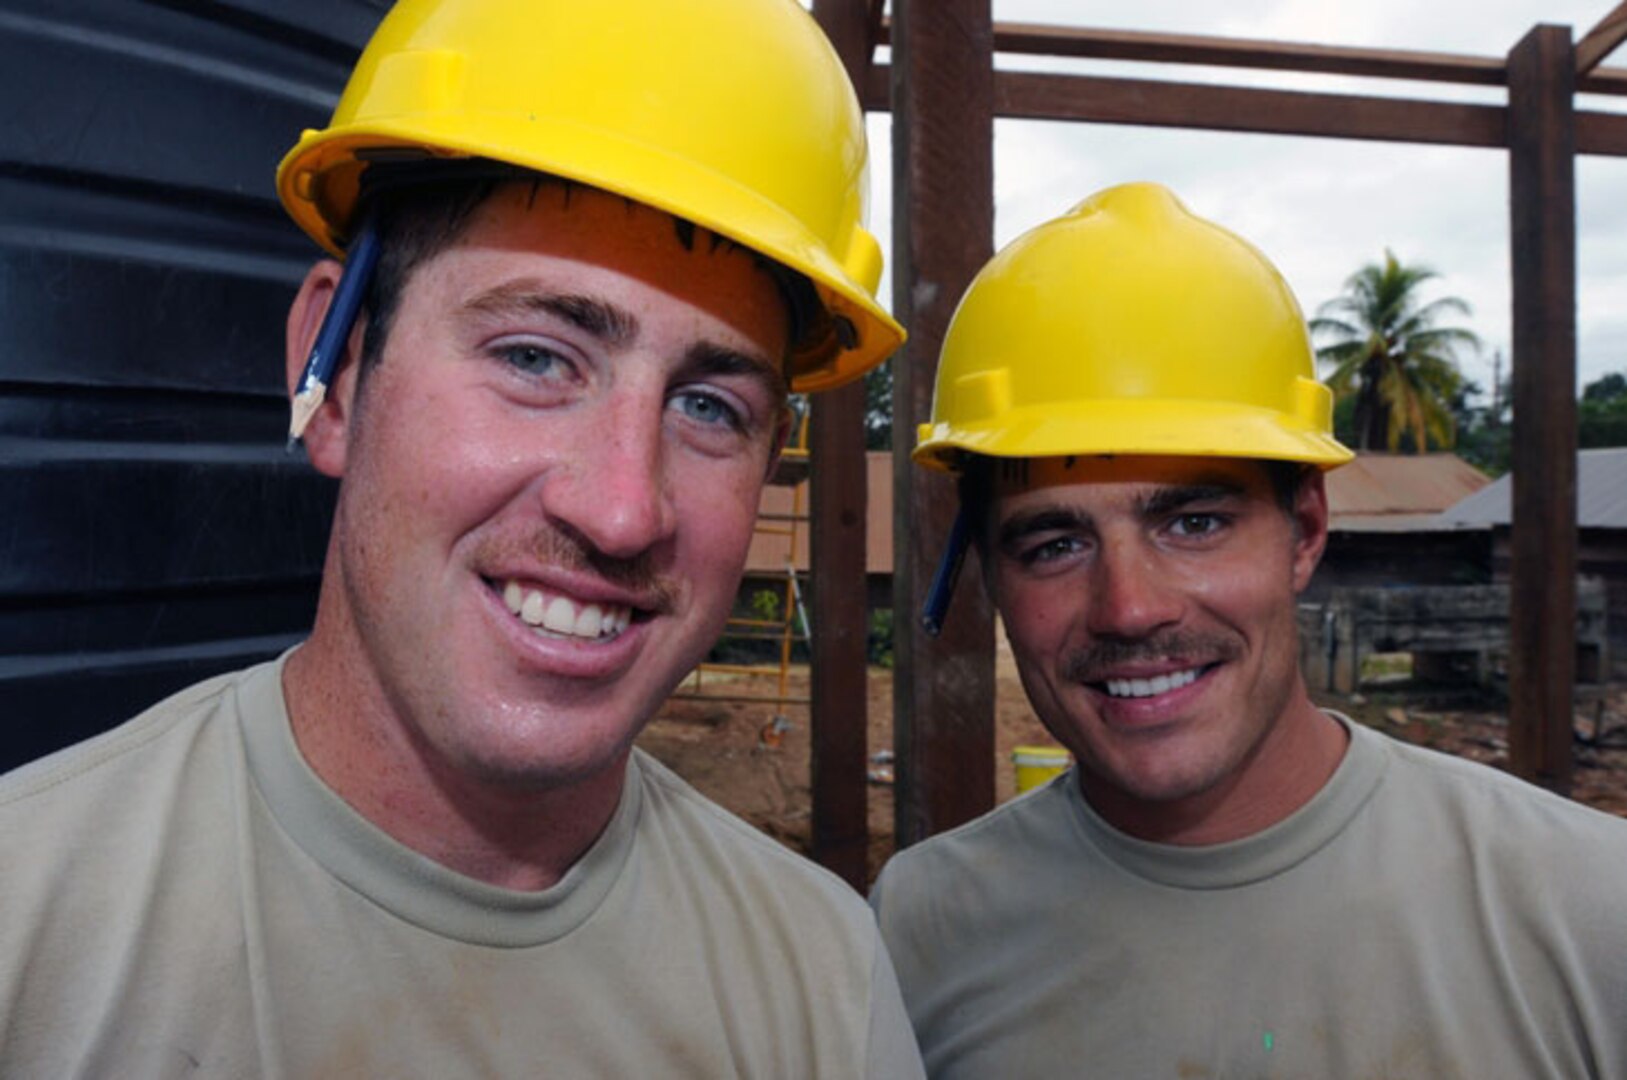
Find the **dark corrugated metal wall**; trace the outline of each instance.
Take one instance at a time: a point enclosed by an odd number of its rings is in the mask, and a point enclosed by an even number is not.
[[[303,128],[323,124],[354,56],[387,5],[383,0],[0,0],[0,771],[121,721],[160,696],[197,678],[275,654],[300,638],[311,620],[333,489],[284,447],[283,328],[288,301],[316,249],[286,221],[273,196],[273,167]]]

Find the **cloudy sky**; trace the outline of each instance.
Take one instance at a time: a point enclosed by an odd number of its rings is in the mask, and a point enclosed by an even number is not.
[[[1425,263],[1441,275],[1424,289],[1426,298],[1453,293],[1471,302],[1473,313],[1464,323],[1485,341],[1484,355],[1462,357],[1465,373],[1489,393],[1495,353],[1507,378],[1510,332],[1508,165],[1505,151],[1267,135],[1004,120],[995,124],[996,244],[1001,245],[1106,185],[1141,178],[1167,183],[1193,210],[1247,236],[1271,256],[1290,281],[1308,314],[1333,295],[1352,272],[1390,248],[1404,261]],[[1578,40],[1614,7],[1616,0],[1364,0],[1248,0],[1224,4],[1195,0],[1154,0],[1136,4],[1098,0],[993,0],[996,20],[1270,39],[1318,44],[1411,49],[1501,58],[1538,22],[1569,26]],[[1579,157],[1577,166],[1579,385],[1627,367],[1627,158]],[[1051,61],[1047,69],[1165,79],[1504,104],[1501,87],[1471,87],[1169,65]],[[871,117],[872,150],[877,154],[871,222],[885,242],[891,225],[887,117]],[[1627,113],[1627,97],[1582,96],[1578,107]],[[1627,45],[1604,62],[1627,68]],[[1020,66],[1023,60],[1001,58],[1001,66]]]

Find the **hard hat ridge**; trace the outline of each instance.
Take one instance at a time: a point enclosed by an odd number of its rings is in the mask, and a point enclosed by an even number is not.
[[[1305,319],[1285,280],[1262,253],[1232,232],[1192,214],[1168,189],[1150,182],[1108,187],[1010,243],[977,275],[950,323],[939,364],[931,422],[921,426],[915,460],[931,467],[955,469],[964,453],[1011,457],[1099,454],[1204,455],[1300,461],[1329,469],[1352,455],[1332,437],[1332,395],[1316,378]]]

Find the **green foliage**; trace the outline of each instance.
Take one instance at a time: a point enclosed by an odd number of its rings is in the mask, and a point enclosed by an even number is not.
[[[889,669],[894,668],[893,633],[893,611],[889,608],[878,608],[870,611],[867,641],[867,658],[870,663]]]
[[[1583,402],[1598,404],[1627,401],[1627,373],[1619,372],[1612,372],[1585,386],[1581,396]]]
[[[1326,380],[1338,399],[1351,399],[1345,435],[1357,449],[1428,451],[1431,440],[1442,449],[1453,446],[1458,431],[1452,405],[1465,386],[1455,355],[1458,348],[1479,349],[1479,338],[1467,329],[1436,325],[1446,313],[1469,314],[1468,304],[1455,296],[1422,303],[1419,296],[1420,285],[1438,275],[1427,267],[1403,264],[1387,249],[1383,264],[1366,264],[1346,281],[1344,294],[1323,304],[1309,328],[1326,343],[1316,351],[1318,360],[1332,367]]]
[[[1580,448],[1593,448],[1627,446],[1627,373],[1610,373],[1584,387],[1578,406],[1578,444]]]
[[[1470,400],[1482,394],[1481,388],[1475,382],[1465,381],[1459,394],[1455,396],[1451,406],[1457,431],[1455,453],[1493,478],[1508,472],[1511,462],[1511,433],[1509,412],[1510,388],[1505,380],[1500,384],[1490,406],[1478,407],[1470,404]]]
[[[749,602],[750,609],[753,617],[768,621],[774,621],[780,619],[780,608],[781,600],[779,591],[772,589],[759,589],[752,592]]]
[[[890,359],[867,373],[865,380],[866,405],[864,424],[866,450],[890,450],[892,443],[893,413],[893,375],[892,360]]]

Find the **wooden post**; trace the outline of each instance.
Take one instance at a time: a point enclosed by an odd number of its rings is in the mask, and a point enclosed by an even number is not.
[[[1508,56],[1510,177],[1513,302],[1512,548],[1509,650],[1510,701],[1510,766],[1516,774],[1566,794],[1571,780],[1576,601],[1576,325],[1574,57],[1569,27],[1537,25]]]
[[[992,618],[974,559],[969,557],[943,634],[928,640],[920,628],[919,613],[956,510],[956,495],[950,478],[918,469],[909,460],[918,424],[928,417],[939,347],[958,298],[993,251],[993,103],[992,24],[989,0],[895,0],[892,29],[891,93],[894,159],[894,310],[912,336],[894,363],[894,645],[897,662],[894,705],[896,841],[899,848],[970,819],[993,806],[994,779]]]
[[[866,521],[867,479],[864,440],[865,388],[862,382],[810,397],[810,608],[812,661],[810,679],[812,857],[862,892],[868,888],[867,693]],[[813,12],[836,48],[856,85],[861,85],[869,59],[868,28],[869,14],[865,0],[815,0]]]

